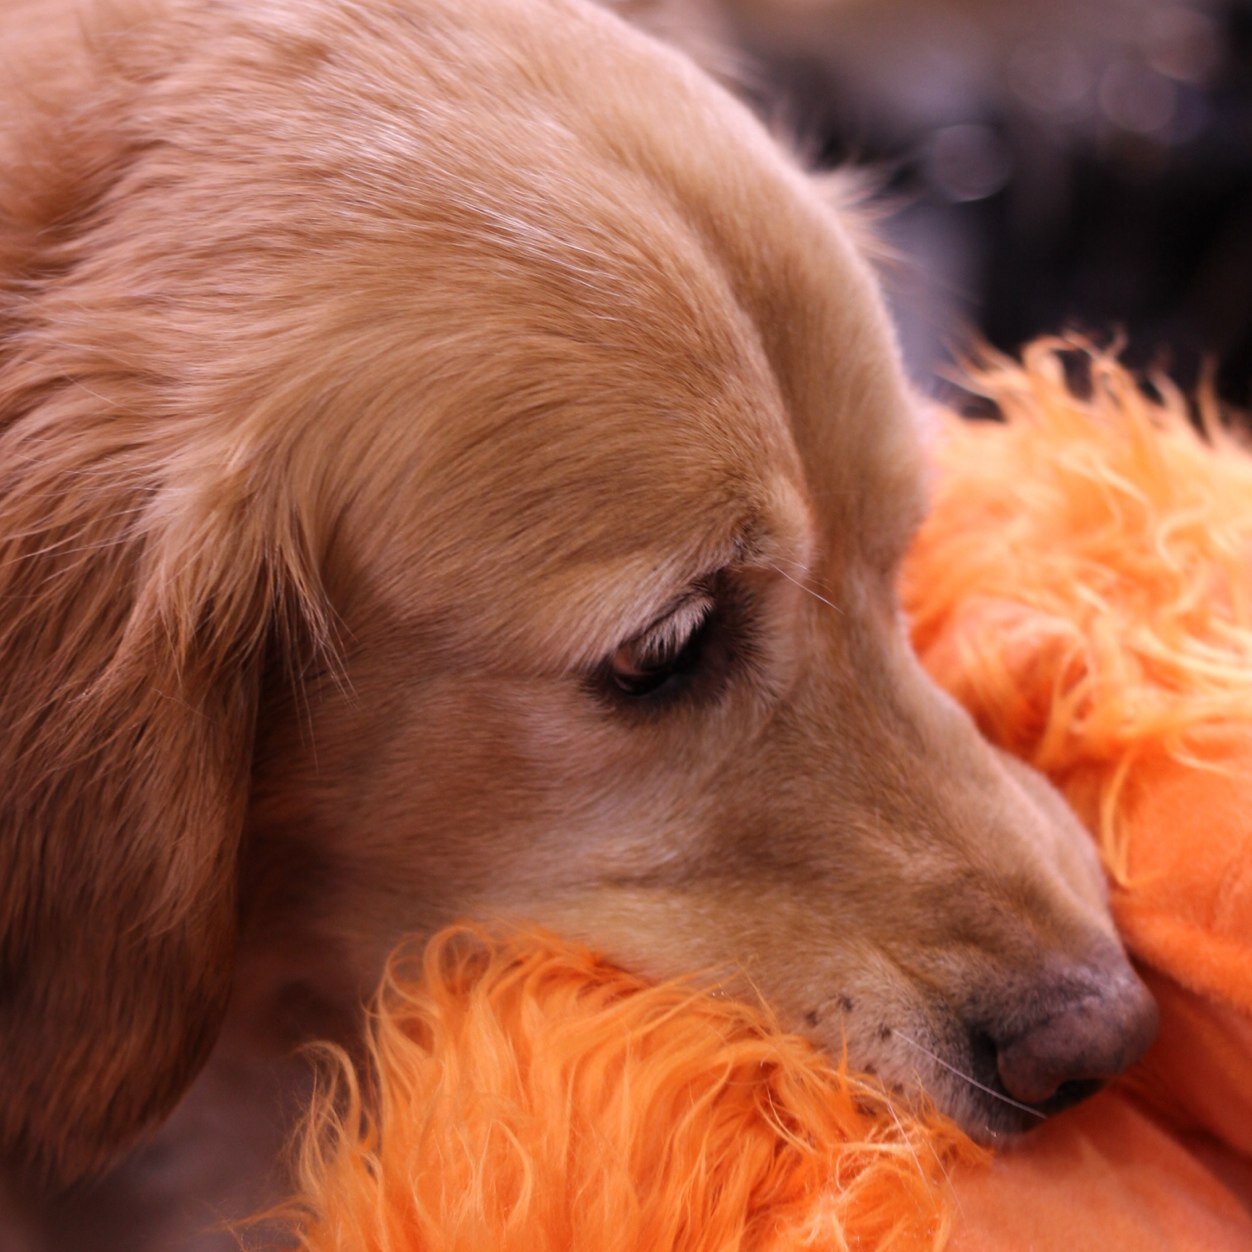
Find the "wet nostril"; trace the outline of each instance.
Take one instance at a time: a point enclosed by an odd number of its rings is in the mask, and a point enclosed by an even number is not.
[[[997,1067],[998,1047],[992,1035],[981,1028],[971,1028],[968,1033],[969,1051],[974,1074],[982,1077],[984,1081],[993,1081]]]
[[[1034,1024],[997,1044],[996,1067],[1001,1082],[1012,1098],[1050,1112],[1077,1102],[1140,1058],[1156,1033],[1156,1007],[1138,979],[1127,979],[1061,1003]]]
[[[1070,1079],[1057,1085],[1049,1096],[1041,1101],[1025,1101],[1012,1092],[1001,1076],[999,1064],[1000,1049],[994,1037],[985,1030],[975,1027],[968,1031],[968,1042],[971,1077],[982,1084],[984,1089],[999,1093],[1037,1110],[1040,1115],[1047,1116],[1061,1111],[1079,1103],[1098,1091],[1105,1084],[1099,1079]]]
[[[1062,1083],[1041,1110],[1050,1114],[1072,1107],[1093,1095],[1103,1087],[1104,1083],[1099,1080],[1076,1080]]]

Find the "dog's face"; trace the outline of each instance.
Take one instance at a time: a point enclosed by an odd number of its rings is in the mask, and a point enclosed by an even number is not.
[[[4,816],[19,832],[4,909],[5,1038],[34,1095],[5,1112],[9,1151],[77,1169],[166,1107],[204,1055],[228,992],[239,877],[249,926],[269,934],[266,912],[308,915],[368,976],[392,942],[458,915],[536,917],[656,976],[705,971],[755,986],[789,1022],[902,1087],[923,1086],[976,1134],[1016,1128],[1132,1059],[1151,1035],[1151,1007],[1115,942],[1089,842],[1043,781],[995,753],[917,667],[898,616],[894,575],[923,507],[917,423],[873,278],[834,208],[738,107],[680,59],[597,12],[565,3],[273,3],[191,9],[124,39],[59,142],[91,159],[78,185],[55,160],[11,173],[10,286],[0,433],[11,470],[0,512],[17,613],[1,630],[15,726],[0,762],[21,785]],[[86,1027],[98,1047],[58,1052],[39,1021]],[[18,198],[18,173],[44,189]]]

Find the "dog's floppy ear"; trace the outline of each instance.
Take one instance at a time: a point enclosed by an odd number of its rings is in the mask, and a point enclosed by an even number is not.
[[[245,500],[198,495],[184,482],[163,481],[143,451],[98,439],[88,401],[66,387],[0,434],[0,779],[0,1049],[5,1072],[0,1120],[4,1153],[21,1165],[64,1180],[98,1167],[139,1131],[169,1110],[206,1058],[220,1024],[230,987],[236,922],[236,862],[246,803],[261,671],[267,649],[288,634],[287,579]]]
[[[118,471],[47,445],[24,452],[36,464],[14,464],[10,438],[0,514],[0,667],[0,776],[0,1055],[4,1055],[3,1136],[5,1152],[20,1164],[66,1179],[93,1168],[172,1105],[207,1056],[229,992],[236,920],[236,859],[247,792],[261,659],[269,614],[267,576],[256,551],[240,551],[238,533],[222,536],[223,551],[212,556],[213,534],[169,536],[157,503],[120,481]],[[77,424],[62,405],[67,440]]]
[[[142,301],[127,284],[154,281],[141,267],[150,241],[135,240],[137,261],[122,275],[98,243],[134,153],[110,140],[108,107],[68,115],[41,151],[16,149],[0,179],[0,1059],[0,1155],[27,1172],[64,1181],[99,1168],[125,1143],[169,1110],[204,1061],[219,1028],[230,988],[236,925],[236,861],[245,812],[262,667],[308,602],[291,516],[266,505],[245,435],[206,412],[176,409],[177,383],[150,349],[162,311],[129,314]]]

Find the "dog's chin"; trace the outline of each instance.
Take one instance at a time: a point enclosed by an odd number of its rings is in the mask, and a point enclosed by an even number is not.
[[[952,1067],[961,1073],[945,1071],[923,1097],[953,1119],[974,1141],[987,1146],[1001,1146],[1036,1129],[1053,1116],[1080,1103],[1096,1093],[1104,1084],[1097,1080],[1077,1080],[1063,1083],[1050,1098],[1040,1103],[1028,1104],[1014,1098],[1000,1081],[993,1055],[988,1057],[971,1056],[964,1064]]]
[[[1081,1102],[1097,1091],[1103,1084],[1085,1081],[1065,1084],[1051,1099],[1039,1105],[1025,1105],[1013,1100],[1005,1093],[976,1093],[977,1100],[965,1100],[966,1107],[955,1120],[974,1141],[987,1146],[1001,1146],[1036,1129],[1052,1116]]]
[[[1039,1128],[1046,1120],[1086,1100],[1105,1085],[1100,1080],[1075,1080],[1062,1083],[1046,1101],[1027,1104],[1011,1095],[999,1075],[995,1047],[974,1034],[960,1046],[943,1046],[943,1036],[917,1031],[925,1040],[923,1061],[919,1064],[912,1052],[923,1049],[922,1043],[913,1043],[913,1050],[905,1054],[874,1055],[858,1058],[855,1046],[849,1049],[849,1060],[854,1067],[863,1066],[896,1100],[920,1113],[932,1109],[952,1120],[974,1141],[985,1146],[1000,1147]],[[818,1044],[837,1055],[841,1046],[824,1039]]]

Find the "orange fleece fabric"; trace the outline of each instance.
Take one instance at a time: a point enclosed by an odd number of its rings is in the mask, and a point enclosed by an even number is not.
[[[781,1032],[767,1013],[676,984],[651,988],[576,947],[537,933],[499,940],[464,929],[438,936],[421,959],[397,958],[379,999],[364,1086],[346,1058],[332,1056],[300,1148],[301,1193],[287,1213],[308,1252],[611,1252],[854,1249],[1068,1252],[1233,1252],[1252,1248],[1252,457],[1210,417],[1207,440],[1191,430],[1184,401],[1163,385],[1155,403],[1114,362],[1093,356],[1083,398],[1067,388],[1058,345],[1039,344],[1021,366],[1002,362],[977,379],[1007,420],[973,425],[943,417],[936,510],[917,541],[906,575],[906,597],[922,658],[995,740],[1049,773],[1089,824],[1106,860],[1117,922],[1163,1009],[1160,1040],[1126,1080],[1038,1130],[991,1161],[941,1117],[897,1111],[878,1089]]]

